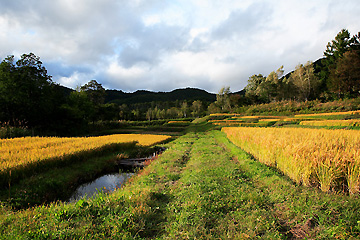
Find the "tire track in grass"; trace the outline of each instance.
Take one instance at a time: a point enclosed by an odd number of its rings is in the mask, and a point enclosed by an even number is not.
[[[213,131],[202,135],[193,145],[190,154],[190,159],[184,172],[182,173],[177,186],[173,189],[174,201],[170,202],[167,213],[169,222],[166,227],[166,231],[165,238],[174,239],[234,239],[255,238],[260,237],[264,239],[281,238],[281,234],[278,230],[275,217],[269,212],[268,205],[269,200],[265,193],[257,188],[253,183],[251,178],[244,174],[235,161],[232,161],[232,155],[225,151],[217,142]]]
[[[189,155],[192,145],[197,139],[197,134],[189,134],[179,139],[169,145],[169,149],[163,153],[157,161],[147,167],[140,175],[140,179],[136,181],[136,184],[128,189],[132,194],[131,195],[136,197],[142,195],[141,199],[135,199],[132,201],[132,205],[137,205],[136,208],[142,208],[143,210],[137,212],[130,217],[134,222],[132,223],[131,236],[142,239],[154,239],[163,232],[163,224],[167,222],[167,216],[164,214],[167,206],[174,198],[170,190],[174,186],[176,186],[181,174],[189,159]],[[143,191],[145,187],[147,191]]]

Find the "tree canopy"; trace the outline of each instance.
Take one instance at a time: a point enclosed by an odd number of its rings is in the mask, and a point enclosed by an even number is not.
[[[55,85],[52,81],[45,68],[39,58],[32,53],[28,54],[23,54],[19,60],[15,63],[14,56],[9,56],[2,61],[0,65],[0,121],[8,121],[12,124],[15,125],[20,122],[25,122],[29,126],[35,126],[41,124],[45,124],[51,121],[52,110],[56,107],[58,97],[53,86]]]

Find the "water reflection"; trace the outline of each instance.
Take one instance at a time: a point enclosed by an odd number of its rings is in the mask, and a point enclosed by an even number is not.
[[[104,191],[102,190],[111,191],[121,187],[134,173],[115,173],[113,174],[108,174],[98,178],[91,182],[79,186],[72,196],[69,201],[76,201],[84,197],[88,198],[93,196],[99,192],[97,191]]]

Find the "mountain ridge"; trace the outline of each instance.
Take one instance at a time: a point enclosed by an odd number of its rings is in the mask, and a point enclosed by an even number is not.
[[[114,103],[119,105],[126,104],[146,103],[155,102],[180,101],[194,101],[198,100],[209,103],[216,101],[216,94],[208,92],[205,90],[197,88],[185,87],[187,88],[180,88],[169,91],[170,92],[162,91],[138,90],[131,92],[124,92],[123,90],[111,89],[105,89],[105,103]],[[71,92],[76,90],[60,85],[58,85],[58,89],[66,96],[70,95]],[[244,95],[246,91],[242,90],[241,91],[230,93],[235,94]]]
[[[175,89],[169,92],[157,92],[145,90],[138,90],[132,93],[127,93],[120,90],[106,90],[105,104],[106,103],[127,104],[141,103],[152,102],[178,101],[194,101],[199,100],[207,102],[212,102],[216,100],[216,94],[210,93],[205,90],[200,89],[196,88],[192,88],[188,87],[189,88],[183,88]]]

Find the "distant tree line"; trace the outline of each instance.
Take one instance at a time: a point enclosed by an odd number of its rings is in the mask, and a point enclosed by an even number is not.
[[[139,121],[161,119],[194,118],[206,115],[207,103],[200,100],[166,101],[156,101],[127,104],[105,103],[106,92],[102,85],[95,80],[92,80],[85,84],[70,92],[53,81],[45,68],[42,64],[39,57],[32,53],[29,54],[23,54],[19,60],[15,61],[14,56],[9,56],[0,63],[0,129],[5,127],[26,128],[38,135],[77,135],[86,133],[91,125],[99,121],[111,121],[128,120]]]
[[[32,53],[24,54],[16,62],[14,56],[8,56],[0,64],[0,126],[25,127],[41,135],[45,134],[56,135],[77,135],[86,132],[91,124],[100,121],[108,121],[131,120],[136,121],[183,118],[198,118],[210,113],[227,112],[233,112],[240,107],[253,104],[275,102],[285,100],[304,101],[318,99],[325,101],[344,98],[355,98],[360,96],[360,33],[351,37],[349,30],[343,29],[337,35],[326,47],[323,58],[313,63],[309,62],[297,65],[294,71],[284,76],[283,66],[266,76],[259,74],[250,76],[247,85],[244,90],[236,94],[231,92],[229,87],[222,87],[213,102],[190,99],[170,101],[159,101],[148,101],[129,103],[105,102],[106,92],[102,85],[94,79],[74,90],[68,91],[63,87],[54,82],[38,57]]]

